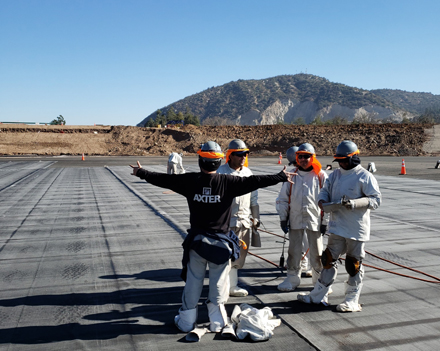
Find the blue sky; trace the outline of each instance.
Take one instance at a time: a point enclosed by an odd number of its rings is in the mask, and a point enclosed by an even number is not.
[[[380,0],[376,1],[302,0],[119,0],[0,0],[0,121],[49,122],[62,114],[69,125],[135,125],[154,111],[195,93],[239,79],[261,79],[287,74],[308,73],[326,78],[331,81],[369,90],[383,88],[440,94],[440,0]]]

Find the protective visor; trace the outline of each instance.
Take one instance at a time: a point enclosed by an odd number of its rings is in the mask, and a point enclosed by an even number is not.
[[[335,160],[349,158],[347,157],[352,157],[352,156],[360,154],[360,153],[359,149],[354,152],[350,154],[342,156],[337,156],[339,155],[335,154],[334,157]]]
[[[198,155],[204,158],[213,159],[223,159],[224,157],[224,153],[220,152],[210,151],[202,151],[201,149],[197,151],[197,153]]]

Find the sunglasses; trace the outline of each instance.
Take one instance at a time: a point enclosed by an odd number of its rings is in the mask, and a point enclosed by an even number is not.
[[[247,157],[245,156],[249,153],[247,152],[235,152],[231,153],[232,156],[243,157]]]
[[[298,159],[308,159],[312,156],[311,155],[303,154],[302,155],[298,155]]]

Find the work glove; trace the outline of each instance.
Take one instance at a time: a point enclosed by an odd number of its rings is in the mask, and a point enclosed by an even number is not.
[[[326,233],[327,229],[327,225],[320,225],[320,231],[321,235],[324,235]]]
[[[369,198],[367,197],[364,197],[356,199],[351,199],[344,202],[343,201],[343,206],[345,206],[345,208],[351,210],[359,208],[368,208],[369,204]]]
[[[253,220],[252,218],[253,225],[256,229],[257,228],[260,226],[260,218],[259,205],[253,205],[255,206],[251,206],[251,213]]]
[[[289,228],[287,220],[283,220],[279,222],[281,223],[280,224],[281,228],[286,235],[289,231]]]

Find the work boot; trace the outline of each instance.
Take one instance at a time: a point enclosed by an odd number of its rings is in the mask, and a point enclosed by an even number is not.
[[[336,307],[336,310],[340,312],[358,312],[362,310],[362,307],[358,302],[363,283],[359,283],[357,286],[353,286],[349,285],[345,282],[346,289],[345,298],[343,302]]]
[[[310,303],[318,304],[323,303],[324,305],[328,305],[328,292],[330,288],[330,286],[326,286],[324,285],[318,280],[314,288],[309,294],[303,293],[301,293],[297,295],[297,299],[302,302],[305,303],[312,304]]]
[[[317,271],[313,268],[312,269],[312,285],[315,286],[318,281],[319,277],[320,277],[321,273]],[[333,293],[332,286],[330,285],[328,290],[327,295],[329,295]]]
[[[208,312],[210,323],[210,331],[213,332],[221,332],[223,328],[227,323],[227,313],[225,309],[224,304],[216,305],[214,303],[210,302],[208,303],[207,304]]]
[[[193,308],[195,309],[187,310],[183,310],[179,309],[179,314],[175,316],[174,321],[175,324],[177,328],[183,332],[189,332],[196,328],[197,312],[197,308]]]
[[[232,268],[229,273],[230,285],[229,296],[242,297],[246,296],[248,295],[248,291],[242,288],[238,287],[238,269]]]
[[[293,291],[299,286],[301,281],[300,276],[300,272],[291,271],[287,271],[287,276],[283,282],[278,285],[278,290],[283,291]]]

